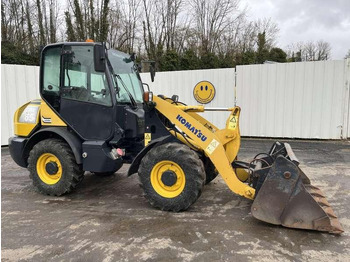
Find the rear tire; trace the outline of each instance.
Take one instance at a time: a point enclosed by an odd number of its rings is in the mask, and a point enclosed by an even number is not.
[[[162,210],[178,212],[188,208],[200,197],[205,181],[205,173],[203,164],[198,155],[186,145],[175,143],[168,143],[151,149],[143,158],[140,164],[138,172],[141,184],[146,198],[152,206]],[[169,180],[165,182],[164,178],[170,171],[172,178],[176,177],[173,186]]]
[[[34,187],[41,193],[46,195],[59,196],[70,192],[84,179],[84,172],[81,167],[81,166],[76,163],[74,155],[68,144],[61,140],[57,139],[46,139],[36,144],[30,152],[28,160],[28,169],[30,173],[30,178],[32,179]],[[46,168],[49,162],[55,164],[54,170],[55,174],[49,174]]]

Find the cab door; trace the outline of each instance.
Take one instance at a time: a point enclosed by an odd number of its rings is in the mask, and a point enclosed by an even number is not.
[[[110,91],[107,77],[105,72],[99,72],[95,71],[94,60],[94,45],[88,45],[65,45],[61,46],[59,82],[57,97],[48,101],[52,107],[56,110],[61,118],[85,140],[107,140],[113,135],[113,131],[115,114],[113,107],[111,91]],[[50,57],[46,50],[44,53],[44,72],[43,90],[47,89],[51,91],[54,89],[48,78],[50,78],[49,70],[46,61],[50,61]],[[51,74],[56,77],[57,73],[57,63],[51,63],[56,72]]]

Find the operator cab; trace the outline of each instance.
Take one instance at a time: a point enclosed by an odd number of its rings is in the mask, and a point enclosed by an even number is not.
[[[144,129],[144,112],[142,107],[143,89],[141,80],[133,56],[114,50],[107,50],[103,44],[90,42],[79,42],[77,43],[61,43],[46,46],[43,50],[41,60],[40,92],[43,99],[64,121],[73,130],[85,141],[94,140],[108,141],[115,144],[126,143],[125,140],[138,142],[143,139]]]

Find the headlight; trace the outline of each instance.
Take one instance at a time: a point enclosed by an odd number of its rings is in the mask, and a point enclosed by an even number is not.
[[[32,106],[28,105],[23,111],[20,116],[18,122],[21,123],[28,123],[35,124],[36,122],[38,111],[40,107],[38,106]]]

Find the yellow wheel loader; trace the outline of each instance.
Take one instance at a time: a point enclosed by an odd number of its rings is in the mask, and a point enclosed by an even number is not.
[[[288,143],[275,142],[269,152],[257,155],[249,163],[236,160],[240,145],[239,118],[241,108],[206,108],[202,105],[192,106],[181,103],[176,95],[170,98],[160,95],[154,96],[146,84],[142,84],[134,56],[106,48],[103,43],[82,42],[78,43],[59,43],[46,46],[42,51],[40,73],[40,91],[41,99],[32,101],[24,105],[17,110],[14,117],[15,136],[10,138],[9,145],[11,156],[18,165],[28,168],[34,187],[43,194],[60,196],[73,190],[84,177],[84,170],[100,175],[114,174],[124,163],[131,163],[128,175],[137,173],[146,197],[151,205],[162,210],[179,212],[188,208],[200,197],[204,185],[211,181],[219,174],[232,192],[246,198],[253,200],[251,210],[254,217],[265,222],[292,228],[317,230],[337,234],[344,231],[322,192],[318,188],[311,185],[310,181],[298,166],[299,163]],[[199,115],[205,111],[228,111],[228,117],[225,129],[220,129]],[[153,82],[155,71],[151,65],[151,78]]]

